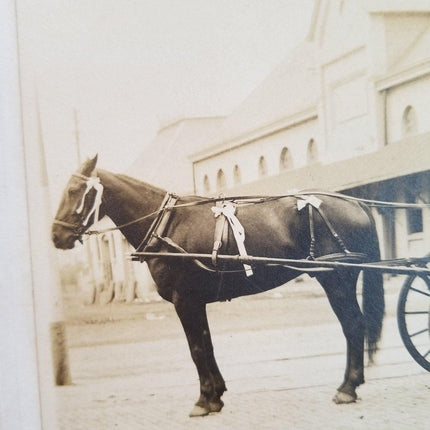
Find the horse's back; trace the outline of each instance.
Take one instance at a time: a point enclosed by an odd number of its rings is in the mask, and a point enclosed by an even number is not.
[[[349,251],[366,253],[370,241],[374,241],[370,215],[358,202],[319,194],[317,197],[321,203],[317,209],[317,200],[311,201],[307,204],[297,205],[301,198],[291,197],[269,200],[263,203],[237,205],[235,214],[245,234],[245,249],[247,254],[251,256],[275,258],[302,259],[309,257],[312,234],[314,236],[316,257],[343,252],[339,241],[334,237],[333,232],[338,235]],[[249,294],[253,294],[276,287],[298,276],[299,272],[282,267],[259,265],[254,268],[252,277],[244,276],[242,264],[236,262],[219,264],[216,268],[207,263],[214,271],[205,271],[190,261],[185,262],[179,259],[160,259],[150,266],[162,284],[174,284],[180,289],[198,289],[199,294],[207,301],[231,298]],[[167,234],[171,240],[190,253],[212,254],[216,219],[212,210],[215,205],[212,201],[198,205],[176,209]],[[229,234],[223,236],[223,243],[219,254],[236,255],[240,252],[231,227],[226,220],[225,227]],[[228,271],[220,278],[221,271]],[[164,251],[170,251],[167,246]]]

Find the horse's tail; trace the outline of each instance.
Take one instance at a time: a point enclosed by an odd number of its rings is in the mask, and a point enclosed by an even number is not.
[[[378,342],[380,339],[382,328],[382,324],[385,311],[385,307],[383,283],[383,275],[381,271],[369,269],[363,269],[363,304],[362,302],[365,325],[365,335],[368,351],[369,361],[372,362],[374,355],[378,349]],[[380,256],[379,243],[374,219],[369,210],[368,212],[371,223],[371,233],[367,249],[369,261],[380,261]]]

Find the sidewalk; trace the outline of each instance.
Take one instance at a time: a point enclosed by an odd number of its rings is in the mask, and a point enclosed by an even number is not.
[[[178,338],[126,344],[111,344],[70,349],[74,386],[57,388],[58,429],[62,430],[157,429],[315,429],[412,429],[419,430],[428,428],[428,419],[430,391],[430,376],[413,361],[401,343],[394,318],[387,318],[378,364],[365,370],[367,383],[357,391],[362,400],[351,405],[335,405],[331,399],[344,374],[345,346],[340,327],[336,324],[268,330],[214,334],[215,353],[229,390],[223,397],[225,407],[221,413],[201,418],[188,419],[188,413],[199,395],[197,376],[184,338]]]

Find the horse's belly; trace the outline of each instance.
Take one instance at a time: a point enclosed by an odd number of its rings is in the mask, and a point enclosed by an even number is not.
[[[217,294],[212,301],[225,300],[229,300],[233,298],[261,293],[280,286],[297,277],[301,273],[298,272],[279,267],[261,267],[253,270],[253,275],[248,277],[244,273],[239,275],[231,276],[224,276],[218,286]]]

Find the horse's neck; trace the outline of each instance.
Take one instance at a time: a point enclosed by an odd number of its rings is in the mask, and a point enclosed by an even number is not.
[[[98,171],[98,175],[104,188],[103,197],[103,206],[104,214],[110,218],[118,227],[141,218],[158,210],[162,202],[165,195],[164,191],[156,188],[144,183],[122,175],[118,175],[105,171]],[[137,223],[120,229],[132,246],[137,247],[143,239],[153,220],[152,216]]]

